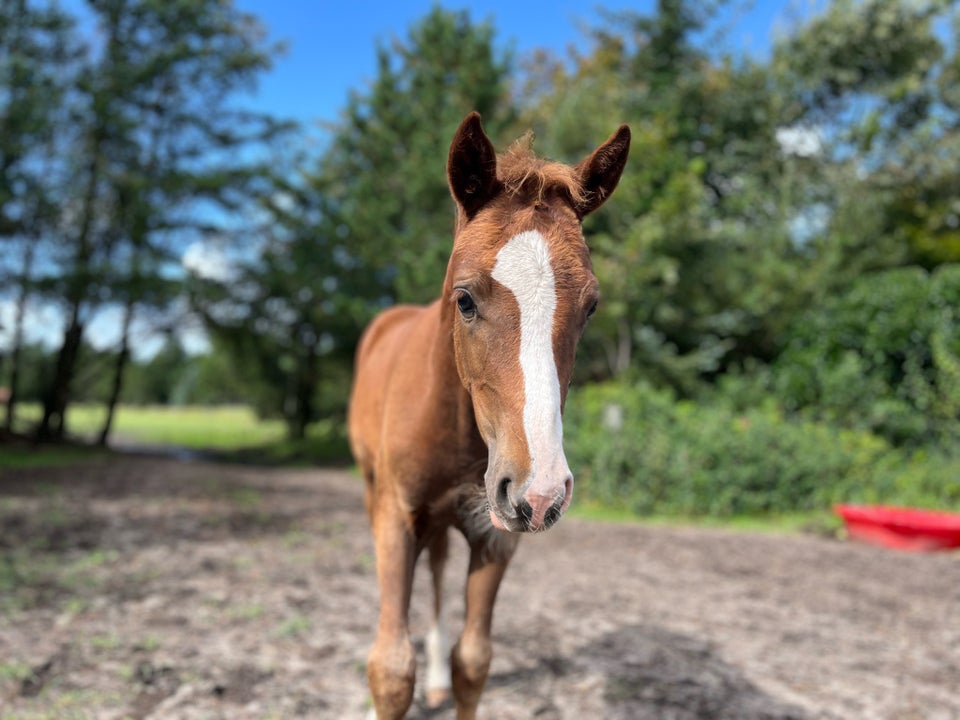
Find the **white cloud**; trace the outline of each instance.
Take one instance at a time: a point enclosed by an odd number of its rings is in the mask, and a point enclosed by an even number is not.
[[[811,157],[820,154],[823,149],[823,139],[821,131],[817,128],[796,125],[776,129],[776,139],[782,152],[786,155],[793,155],[801,157]]]
[[[24,342],[29,343],[42,343],[46,348],[51,349],[57,346],[62,339],[64,324],[62,313],[53,303],[37,303],[28,301],[25,311],[24,320]],[[13,343],[14,328],[16,313],[16,305],[13,299],[3,298],[0,302],[0,351],[6,351],[10,349]]]
[[[86,338],[92,347],[98,350],[116,349],[120,342],[123,308],[115,305],[106,307],[98,312],[90,322],[86,330]]]
[[[828,227],[831,215],[829,207],[823,203],[815,203],[805,207],[789,221],[788,226],[791,237],[796,244],[802,246],[818,235],[822,234]]]
[[[175,324],[175,336],[188,354],[202,354],[210,351],[211,347],[208,336],[199,318],[190,314],[184,299],[178,299],[165,315],[158,316],[149,312],[136,314],[130,330],[130,347],[135,360],[148,360],[161,350],[168,337],[158,326]],[[91,321],[87,329],[86,337],[89,343],[98,350],[117,350],[120,344],[124,309],[120,305],[111,305],[101,309]]]
[[[278,209],[285,212],[293,211],[296,207],[296,199],[291,193],[279,191],[281,192],[275,192],[271,197],[271,204]]]
[[[62,341],[65,321],[61,309],[53,303],[28,303],[24,320],[24,342],[29,344],[40,343],[49,351],[56,350]],[[117,305],[110,305],[102,308],[94,315],[85,331],[85,340],[98,350],[118,350],[121,339],[123,308]],[[135,317],[130,333],[130,342],[134,359],[147,360],[154,356],[162,347],[167,338],[166,333],[159,331],[149,317]],[[191,355],[203,354],[211,351],[211,345],[207,332],[199,319],[178,306],[174,311],[184,313],[174,332],[185,351]],[[13,299],[1,298],[0,303],[0,352],[7,352],[12,348],[16,308]]]
[[[188,246],[181,259],[181,263],[186,271],[201,278],[219,281],[226,281],[231,279],[234,275],[233,267],[226,253],[218,246],[209,242],[197,241]]]

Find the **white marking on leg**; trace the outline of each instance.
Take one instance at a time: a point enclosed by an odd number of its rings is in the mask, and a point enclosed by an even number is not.
[[[524,381],[525,399],[523,421],[531,462],[529,486],[534,493],[546,496],[562,492],[563,482],[570,474],[562,444],[561,394],[553,347],[553,322],[557,301],[554,276],[548,244],[538,231],[526,231],[511,238],[498,253],[492,277],[510,290],[516,298],[520,309],[520,363]]]
[[[426,683],[426,688],[428,695],[433,691],[448,691],[451,687],[451,670],[449,662],[450,649],[442,617],[435,619],[426,637],[427,670]]]

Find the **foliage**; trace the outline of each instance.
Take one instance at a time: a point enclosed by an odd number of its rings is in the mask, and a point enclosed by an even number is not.
[[[834,195],[821,195],[821,200],[839,224],[852,212],[868,223],[856,226],[854,242],[833,270],[852,278],[866,261],[874,268],[913,263],[931,268],[940,263],[960,262],[960,235],[957,230],[957,153],[960,148],[960,109],[954,83],[960,61],[955,4],[945,0],[906,2],[902,0],[837,1],[776,47],[770,73],[791,94],[790,113],[802,127],[817,129],[820,138],[835,151],[828,159],[836,176],[830,180]],[[824,244],[841,245],[832,228],[828,228]]]
[[[308,425],[325,416],[344,416],[348,385],[345,376],[365,314],[368,276],[361,265],[353,261],[325,210],[327,201],[315,178],[304,177],[302,169],[296,168],[289,175],[300,180],[288,181],[277,171],[269,175],[275,190],[261,199],[256,222],[260,242],[248,259],[236,261],[226,277],[206,277],[193,272],[188,283],[192,305],[200,312],[223,354],[232,359],[230,371],[246,385],[245,400],[254,404],[264,417],[283,417],[290,437],[303,439]]]
[[[27,305],[34,293],[38,266],[50,260],[50,249],[44,241],[45,234],[53,231],[61,211],[56,193],[62,168],[58,158],[69,142],[62,131],[70,119],[64,108],[70,85],[75,79],[73,64],[79,51],[73,38],[73,21],[54,4],[37,6],[24,0],[0,0],[0,88],[0,255],[0,288],[8,288],[0,297],[12,302],[15,308],[10,330],[12,347],[7,359],[9,396],[4,423],[6,431],[12,430],[22,384],[33,380],[23,340]],[[0,370],[6,369],[0,357]]]
[[[848,290],[803,314],[790,332],[791,342],[774,366],[774,387],[789,408],[845,425],[871,430],[898,444],[955,443],[960,437],[960,336],[956,315],[960,293],[960,265],[945,265],[930,274],[920,268],[910,267],[862,276]]]
[[[649,13],[606,13],[588,32],[589,48],[562,58],[539,50],[518,68],[489,23],[435,6],[403,36],[381,43],[371,84],[354,92],[318,147],[291,133],[270,147],[268,168],[253,150],[284,127],[276,119],[239,112],[232,98],[269,67],[274,52],[255,20],[228,3],[98,0],[87,5],[98,34],[88,38],[67,13],[39,0],[0,0],[0,141],[0,303],[13,303],[14,346],[1,370],[22,398],[45,401],[48,430],[56,436],[70,401],[184,404],[246,402],[266,418],[283,418],[288,436],[341,438],[352,354],[361,330],[376,311],[392,303],[434,299],[445,269],[454,217],[443,168],[448,142],[466,111],[479,110],[498,148],[532,128],[539,153],[576,162],[624,121],[633,128],[632,156],[614,200],[588,219],[585,230],[604,298],[583,339],[568,424],[571,452],[588,496],[635,510],[693,514],[804,510],[855,499],[941,504],[959,501],[945,479],[956,476],[960,432],[960,239],[960,48],[957,4],[941,0],[835,0],[776,40],[769,58],[738,57],[714,42],[725,3],[660,0]],[[132,328],[146,321],[173,338],[185,312],[200,314],[213,342],[206,357],[190,357],[172,342],[150,360],[132,360]],[[22,342],[24,311],[39,299],[57,304],[65,319],[63,339],[54,355]],[[120,346],[96,351],[86,342],[91,321],[105,310],[121,316]],[[187,248],[215,251],[223,267],[182,266]]]
[[[571,395],[566,424],[568,452],[579,492],[588,499],[641,514],[705,515],[718,516],[822,510],[838,502],[874,502],[942,506],[960,500],[960,491],[949,473],[960,468],[960,457],[940,453],[905,455],[872,433],[845,429],[829,423],[790,418],[771,404],[739,413],[721,401],[694,402],[676,399],[671,393],[646,386],[613,383],[589,386]]]
[[[181,288],[176,277],[182,251],[192,235],[208,232],[218,224],[209,220],[212,205],[232,205],[243,197],[253,174],[250,156],[238,151],[272,136],[279,126],[273,119],[235,109],[231,96],[268,68],[275,49],[266,45],[253,18],[218,0],[189,3],[157,3],[144,0],[99,0],[78,11],[98,29],[86,38],[71,16],[22,0],[4,3],[1,10],[13,29],[1,94],[17,112],[4,112],[2,119],[8,129],[39,128],[34,134],[20,132],[4,150],[3,166],[14,160],[33,172],[37,192],[22,178],[11,186],[27,190],[26,197],[42,198],[49,213],[37,215],[24,200],[11,200],[18,217],[13,239],[28,251],[15,278],[22,309],[28,291],[58,305],[65,319],[61,343],[43,394],[44,412],[37,432],[41,437],[63,435],[66,408],[77,393],[77,374],[84,337],[93,317],[104,308],[122,311],[121,347],[113,367],[101,369],[105,398],[111,408],[118,401],[130,348],[129,334],[136,315],[168,315]],[[33,125],[19,116],[22,106],[32,109]],[[46,42],[34,40],[41,30],[51,37]],[[9,202],[0,211],[10,219]],[[109,412],[101,438],[109,432]],[[12,365],[20,367],[15,349]],[[36,97],[28,91],[36,83]]]
[[[377,283],[369,298],[381,306],[384,301],[425,302],[434,299],[441,286],[452,241],[454,215],[445,175],[446,149],[461,119],[473,109],[482,113],[485,129],[500,145],[515,114],[509,93],[510,56],[496,50],[490,23],[474,23],[466,11],[450,12],[437,6],[411,28],[408,38],[377,48],[377,75],[368,93],[353,93],[339,121],[332,129],[332,139],[314,174],[328,200],[338,241]]]
[[[490,25],[474,25],[466,12],[451,13],[437,7],[411,29],[408,40],[378,49],[378,76],[368,94],[353,94],[326,152],[319,158],[295,153],[277,162],[267,177],[272,190],[261,197],[251,223],[256,229],[254,247],[236,260],[228,277],[189,277],[190,298],[221,345],[230,350],[240,375],[249,383],[251,400],[265,416],[283,416],[292,438],[303,438],[307,426],[322,417],[345,415],[350,364],[360,331],[374,311],[397,299],[424,301],[434,298],[441,284],[452,237],[452,206],[446,184],[443,148],[459,121],[471,109],[480,109],[494,133],[510,112],[505,109],[507,60],[496,58]]]
[[[526,108],[525,117],[549,140],[551,153],[573,160],[583,146],[628,120],[633,130],[632,155],[614,201],[586,225],[586,232],[605,299],[584,341],[584,377],[600,378],[641,369],[643,376],[689,395],[701,378],[714,376],[749,357],[767,360],[775,354],[784,324],[807,297],[804,262],[788,231],[798,200],[787,171],[792,159],[785,156],[775,139],[781,104],[762,68],[750,62],[715,61],[693,38],[703,30],[710,15],[694,13],[690,3],[661,2],[655,15],[621,14],[593,33],[595,47],[589,55],[575,58],[573,71],[556,76],[557,91],[536,98],[536,104]]]

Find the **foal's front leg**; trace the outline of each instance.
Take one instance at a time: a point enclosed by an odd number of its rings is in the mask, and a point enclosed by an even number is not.
[[[416,543],[412,519],[392,498],[381,496],[373,514],[373,527],[380,598],[380,615],[377,637],[368,658],[367,674],[377,720],[398,720],[404,717],[412,702],[414,690],[416,665],[414,649],[409,637],[408,618],[416,550]]]
[[[434,610],[433,621],[426,637],[427,665],[426,682],[426,695],[427,707],[433,709],[441,707],[450,698],[451,678],[451,670],[449,662],[449,647],[444,619],[443,604],[443,579],[448,550],[448,530],[442,529],[429,543],[429,557],[432,580]]]
[[[465,622],[463,631],[451,654],[453,690],[458,720],[474,720],[482,691],[486,683],[492,656],[491,630],[493,609],[500,584],[516,546],[515,542],[505,543],[505,550],[500,557],[487,558],[488,549],[484,544],[472,545],[466,593]]]

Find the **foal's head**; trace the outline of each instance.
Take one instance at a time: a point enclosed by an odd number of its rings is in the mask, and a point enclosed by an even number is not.
[[[448,180],[458,207],[457,231],[445,283],[445,300],[454,306],[453,338],[459,376],[471,395],[478,428],[490,452],[484,481],[493,525],[505,531],[540,531],[554,524],[571,502],[573,479],[562,448],[562,412],[573,369],[576,346],[598,300],[598,289],[581,229],[582,218],[599,207],[616,187],[627,159],[631,132],[625,125],[578,165],[569,166],[536,158],[521,141],[499,158],[482,128],[479,115],[471,113],[459,127],[448,155]]]

